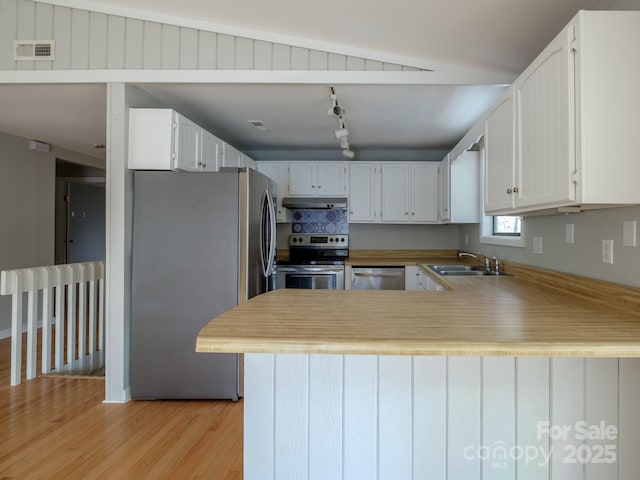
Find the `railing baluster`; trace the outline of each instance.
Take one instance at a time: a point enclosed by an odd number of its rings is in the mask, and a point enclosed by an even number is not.
[[[55,373],[87,374],[104,365],[104,311],[104,261],[0,271],[0,295],[12,295],[11,386],[21,383],[22,361],[23,297],[27,292],[27,350],[26,375],[29,380],[37,375],[38,322],[40,312],[42,316],[42,373]],[[42,290],[42,310],[38,311],[40,290]],[[53,353],[54,358],[53,367],[51,359]],[[53,327],[55,319],[55,336]]]
[[[23,293],[19,287],[16,293],[12,293],[12,331],[11,344],[12,348],[11,357],[11,385],[14,386],[20,384],[21,380],[22,341],[22,297]],[[15,274],[14,281],[19,284],[21,280],[20,274]]]
[[[37,360],[37,325],[36,321],[38,294],[36,273],[35,269],[30,269],[28,272],[27,282],[28,286],[27,324],[27,371],[26,378],[31,379],[35,378],[37,374],[36,370]]]
[[[78,355],[78,360],[73,362],[75,364],[74,371],[79,369],[81,372],[85,372],[86,354],[86,308],[86,271],[84,263],[77,265],[76,280],[78,287],[77,315],[78,323],[77,330],[78,345],[77,349]]]
[[[73,370],[73,364],[75,363],[76,355],[76,288],[75,271],[72,265],[67,265],[66,273],[67,295],[67,313],[66,318],[67,350],[65,371],[70,372]]]
[[[96,267],[94,263],[88,265],[89,273],[89,280],[88,284],[89,298],[89,309],[88,313],[89,325],[89,348],[88,350],[90,354],[90,367],[91,371],[95,370],[98,366],[96,348],[96,324],[97,320],[96,313],[96,283],[95,279],[96,271]]]
[[[42,363],[41,370],[43,374],[47,374],[51,372],[51,352],[52,330],[53,300],[52,273],[49,268],[45,268],[45,279],[44,284],[47,285],[43,288],[42,301],[43,305],[42,328]]]
[[[55,369],[56,373],[61,373],[63,369],[64,359],[64,334],[65,330],[64,309],[64,290],[63,273],[61,269],[56,269],[55,274],[55,281],[56,291],[55,296],[56,300],[55,313],[56,322],[55,333]]]
[[[98,297],[99,304],[98,315],[98,333],[99,337],[98,346],[100,362],[100,365],[104,365],[105,360],[104,356],[105,344],[105,324],[104,320],[105,316],[105,298],[104,294],[105,290],[104,281],[104,267],[100,267],[102,268],[101,274],[98,280],[98,286],[99,290]]]

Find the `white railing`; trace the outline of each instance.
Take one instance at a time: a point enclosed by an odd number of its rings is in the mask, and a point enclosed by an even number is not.
[[[42,324],[41,359],[43,374],[54,373],[76,375],[85,375],[104,366],[104,261],[29,268],[3,271],[0,275],[0,295],[12,295],[11,385],[17,385],[21,383],[22,359],[23,304],[25,293],[27,298],[27,335],[26,378],[31,379],[36,377],[38,318]]]

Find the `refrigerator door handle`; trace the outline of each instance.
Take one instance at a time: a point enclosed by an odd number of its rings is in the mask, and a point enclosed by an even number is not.
[[[275,208],[271,194],[268,188],[267,188],[263,197],[263,204],[262,213],[263,217],[261,221],[261,239],[260,243],[261,261],[264,276],[267,277],[271,275],[274,266],[276,242],[276,233]]]

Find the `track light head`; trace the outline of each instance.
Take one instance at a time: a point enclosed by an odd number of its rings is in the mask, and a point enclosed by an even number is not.
[[[348,136],[349,133],[347,128],[342,127],[334,131],[334,134],[337,139],[340,139]]]
[[[355,157],[355,153],[353,151],[349,150],[344,150],[343,149],[342,154],[345,158],[352,159]]]
[[[333,116],[340,118],[344,116],[346,113],[346,109],[345,109],[336,103],[329,109],[328,114],[328,115]]]

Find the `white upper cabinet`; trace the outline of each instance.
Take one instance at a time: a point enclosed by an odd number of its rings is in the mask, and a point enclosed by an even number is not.
[[[536,59],[514,83],[514,92],[516,103],[516,115],[515,128],[518,133],[515,159],[516,163],[516,180],[513,187],[516,207],[525,207],[559,203],[575,200],[576,186],[572,177],[575,167],[574,130],[575,123],[574,112],[574,90],[573,53],[570,48],[574,38],[574,27],[569,27],[562,32]]]
[[[496,105],[489,111],[485,123],[484,151],[485,155],[484,174],[484,207],[486,212],[511,209],[515,206],[514,199],[515,167],[514,163],[515,147],[515,103],[513,99],[513,87],[509,87],[501,97]]]
[[[175,114],[175,146],[174,167],[181,170],[198,170],[201,166],[201,140],[202,130],[199,126],[182,115]]]
[[[409,171],[409,163],[391,162],[382,164],[381,190],[381,221],[389,223],[408,223],[410,218],[409,214],[410,190]]]
[[[450,217],[449,219],[451,223],[478,223],[480,220],[480,156],[478,151],[472,151],[466,150],[454,161],[450,164]]]
[[[636,186],[640,173],[640,162],[634,161],[637,156],[637,129],[629,127],[637,124],[637,116],[640,109],[640,60],[636,49],[640,42],[640,11],[581,11],[521,75],[490,112],[486,120],[485,211],[494,214],[503,213],[510,214],[546,210],[563,211],[640,203],[640,190]]]
[[[289,181],[288,162],[284,161],[260,161],[255,163],[257,164],[257,170],[276,182],[277,188],[276,201],[277,199],[276,212],[277,221],[281,223],[288,221],[287,216],[287,209],[282,206],[282,202],[283,198],[289,195],[288,187]]]
[[[410,222],[438,222],[438,216],[439,190],[438,164],[433,162],[423,162],[421,163],[412,163],[410,167],[411,190],[410,215]]]
[[[433,223],[438,221],[439,188],[438,183],[438,164],[430,162],[382,162],[381,167],[381,221],[385,223]]]
[[[447,154],[445,158],[440,163],[438,168],[439,184],[440,191],[438,209],[438,217],[441,222],[446,222],[450,220],[451,189],[450,181],[451,159],[451,154]]]
[[[231,145],[225,142],[222,149],[221,164],[222,167],[231,167],[238,168],[242,167],[242,161],[241,156],[242,156],[241,152]]]
[[[241,156],[246,157],[248,167],[250,159],[209,132],[172,109],[132,108],[129,115],[129,142],[128,165],[130,169],[153,170],[218,171],[221,166],[241,166]],[[230,148],[234,150],[226,158],[233,160],[228,164],[224,164],[225,150]]]
[[[347,167],[345,162],[321,162],[306,161],[302,162],[289,162],[289,196],[325,196],[329,197],[346,196],[347,192]]]
[[[255,160],[254,160],[250,157],[244,153],[240,152],[240,166],[243,167],[253,169],[255,170],[257,167]]]
[[[349,197],[348,201],[349,211],[349,222],[354,223],[375,223],[379,221],[380,205],[380,167],[378,163],[351,162],[349,165]]]
[[[218,171],[221,163],[219,162],[221,149],[223,144],[222,140],[221,140],[205,130],[202,130],[202,144],[200,166],[203,171]]]

